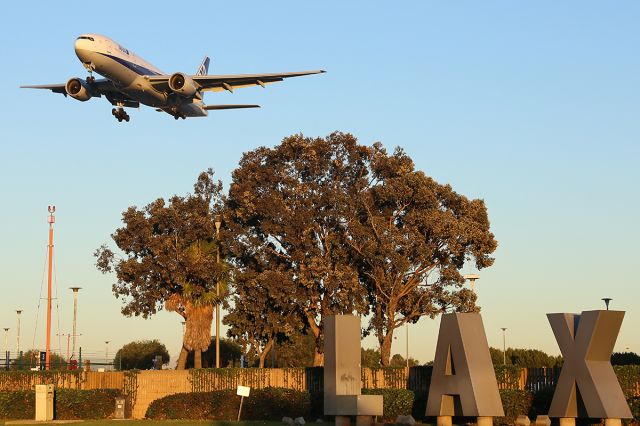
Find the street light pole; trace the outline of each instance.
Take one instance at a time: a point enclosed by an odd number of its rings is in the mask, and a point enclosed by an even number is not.
[[[409,372],[409,334],[408,323],[409,322],[405,323],[406,337],[406,361],[407,375]]]
[[[5,333],[4,346],[5,353],[7,352],[8,348],[8,331],[11,329],[9,328],[4,328]]]
[[[73,318],[73,324],[72,337],[73,343],[72,347],[71,358],[75,357],[76,342],[77,332],[77,308],[78,296],[78,292],[82,287],[72,287],[70,288],[73,292],[74,303]]]
[[[506,332],[507,328],[503,327],[501,329],[503,333],[503,365],[506,365]]]
[[[105,363],[108,363],[109,346],[110,341],[105,341],[106,348],[105,353]]]
[[[220,281],[218,276],[216,284],[216,294],[217,298],[216,309],[216,368],[220,368],[220,305],[219,301],[220,293]],[[216,239],[217,251],[217,257],[218,275],[219,277],[220,262],[219,239],[219,234],[221,223],[221,215],[217,214],[215,216]]]
[[[16,310],[17,316],[17,356],[20,356],[20,319],[22,311],[23,310]]]

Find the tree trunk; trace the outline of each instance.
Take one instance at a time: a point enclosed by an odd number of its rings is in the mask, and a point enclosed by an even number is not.
[[[314,355],[313,366],[323,366],[324,364],[324,354],[323,352],[319,352],[317,348],[315,349]]]
[[[195,349],[194,352],[194,368],[199,369],[203,368],[202,367],[202,351],[199,349]]]
[[[180,354],[178,360],[176,369],[179,370],[184,370],[186,367],[187,358],[188,354],[188,350],[183,346],[182,346]]]
[[[273,345],[273,339],[270,339],[263,350],[259,354],[259,368],[264,368],[266,356],[270,351]]]
[[[390,362],[391,354],[391,345],[393,337],[393,328],[383,338],[380,346],[381,362],[381,366],[389,366]]]

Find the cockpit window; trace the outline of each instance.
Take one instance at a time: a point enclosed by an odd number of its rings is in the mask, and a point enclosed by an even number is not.
[[[78,37],[78,40],[82,39],[91,40],[89,41],[94,41],[94,38],[93,37],[85,36],[82,36]]]

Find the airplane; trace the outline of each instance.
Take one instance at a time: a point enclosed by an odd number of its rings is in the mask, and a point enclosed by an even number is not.
[[[208,116],[208,111],[244,108],[259,108],[259,105],[206,105],[203,101],[203,94],[207,91],[218,92],[226,90],[233,93],[235,89],[253,86],[264,86],[288,78],[323,73],[325,70],[261,74],[217,75],[208,75],[210,59],[206,56],[194,76],[179,72],[168,75],[110,38],[96,34],[82,34],[75,41],[75,53],[90,75],[85,79],[75,77],[62,84],[36,85],[19,86],[23,88],[46,89],[83,101],[104,96],[113,105],[112,114],[119,122],[131,120],[124,108],[137,108],[142,104],[170,114],[177,120],[181,118]],[[96,79],[93,75],[93,71],[106,78]]]

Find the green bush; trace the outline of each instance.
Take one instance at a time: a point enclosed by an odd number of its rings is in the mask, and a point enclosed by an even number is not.
[[[10,419],[14,420],[29,419],[33,419],[35,414],[35,391],[5,391],[0,393],[0,419]]]
[[[240,397],[236,395],[235,390],[223,390],[221,391],[185,393],[175,394],[153,401],[146,412],[146,418],[162,420],[169,419],[179,419],[202,420],[208,419],[219,420],[236,420],[240,402]],[[244,399],[242,414],[242,420],[279,420],[284,416],[295,417],[304,416],[309,417],[311,411],[310,394],[290,389],[273,387],[261,389],[252,389],[250,397]]]
[[[55,402],[54,406],[55,418],[59,420],[94,419],[104,419],[113,415],[115,408],[115,398],[120,395],[120,391],[115,389],[76,390],[74,389],[57,389],[55,393]]]
[[[63,420],[86,419],[102,419],[110,417],[113,413],[115,408],[115,398],[119,395],[119,391],[114,389],[91,390],[57,389],[55,393],[54,406],[54,415],[56,419]],[[35,391],[9,391],[0,393],[0,419],[33,419],[35,414]]]
[[[396,389],[388,388],[386,389],[362,389],[362,394],[367,395],[382,395],[384,399],[383,406],[383,418],[389,420],[395,420],[398,415],[411,415],[415,397],[413,391],[405,389]]]
[[[511,389],[499,390],[505,416],[503,417],[498,417],[494,419],[494,423],[498,425],[513,425],[518,415],[529,415],[533,401],[533,396],[531,392]]]

